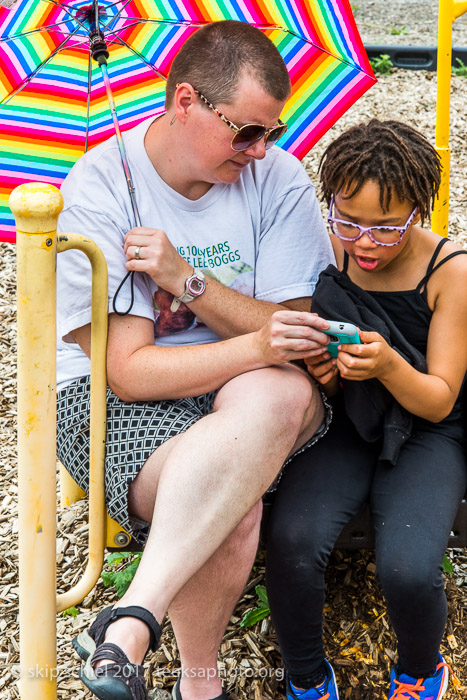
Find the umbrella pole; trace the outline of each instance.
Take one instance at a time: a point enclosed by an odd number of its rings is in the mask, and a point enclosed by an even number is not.
[[[55,272],[57,245],[56,226],[57,217],[62,207],[62,197],[56,188],[42,183],[29,183],[15,188],[10,197],[10,205],[17,225],[17,245],[18,401],[18,460],[19,542],[20,658],[21,668],[20,691],[22,700],[55,700],[57,689],[56,624],[56,398],[56,313],[56,277]]]
[[[102,74],[111,112],[122,163],[135,219],[137,226],[141,226],[140,218],[134,194],[135,190],[132,179],[121,132],[119,124],[112,90],[107,68],[107,62],[104,56],[99,56],[98,61]]]
[[[433,231],[446,237],[448,236],[449,192],[450,162],[449,131],[450,94],[452,50],[452,25],[455,19],[467,11],[467,0],[439,0],[438,32],[437,71],[437,110],[435,147],[441,159],[442,171],[440,188],[433,212]]]

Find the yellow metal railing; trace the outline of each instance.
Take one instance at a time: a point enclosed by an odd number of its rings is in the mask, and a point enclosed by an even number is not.
[[[449,129],[450,107],[451,68],[452,56],[452,25],[455,20],[467,11],[467,0],[439,0],[438,34],[437,69],[437,109],[435,147],[440,157],[443,169],[438,199],[433,210],[433,219],[432,223],[433,231],[444,236],[448,236],[449,194],[450,164]]]
[[[56,700],[56,614],[83,599],[96,583],[102,568],[105,537],[104,466],[106,419],[106,348],[108,315],[107,304],[107,266],[103,254],[90,239],[74,234],[57,236],[57,219],[63,205],[62,195],[55,187],[40,183],[29,183],[16,188],[10,195],[10,206],[15,218],[17,230],[18,382],[19,566],[21,700]],[[56,298],[56,254],[71,248],[79,248],[88,256],[92,267],[91,398],[90,497],[89,510],[89,560],[82,579],[68,592],[56,596]]]

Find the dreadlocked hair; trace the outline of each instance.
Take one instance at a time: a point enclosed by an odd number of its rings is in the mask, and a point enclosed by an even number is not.
[[[350,128],[329,145],[321,159],[319,167],[323,197],[329,205],[332,197],[343,189],[347,190],[344,198],[348,199],[354,196],[369,179],[379,184],[381,210],[388,211],[393,191],[401,201],[407,200],[419,209],[422,226],[426,218],[430,222],[432,209],[439,189],[442,168],[438,154],[433,147],[422,134],[407,124],[396,121],[381,121],[373,119],[366,124],[361,124]]]

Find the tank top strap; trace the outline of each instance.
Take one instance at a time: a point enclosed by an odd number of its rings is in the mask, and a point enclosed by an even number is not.
[[[436,264],[435,263],[437,257],[442,247],[448,242],[448,238],[444,238],[438,245],[435,250],[433,255],[428,265],[426,273],[422,279],[417,286],[417,291],[421,292],[421,289],[425,286],[433,272],[435,271],[445,263],[452,258],[460,254],[467,254],[467,250],[463,250],[455,251],[448,255]]]
[[[345,250],[344,252],[344,256],[342,272],[346,274],[347,274],[348,265],[349,261],[349,256],[347,252]]]

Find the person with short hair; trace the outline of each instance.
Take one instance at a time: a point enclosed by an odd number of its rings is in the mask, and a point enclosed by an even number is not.
[[[383,591],[398,644],[398,662],[390,674],[388,700],[440,700],[447,690],[450,669],[439,652],[448,613],[441,568],[452,525],[467,485],[465,445],[464,385],[467,367],[467,252],[455,243],[424,228],[439,189],[441,165],[437,153],[424,136],[406,123],[374,120],[350,128],[327,147],[320,164],[323,195],[329,207],[329,220],[337,263],[323,272],[313,296],[312,310],[329,319],[358,324],[360,344],[342,344],[335,359],[323,344],[322,354],[305,359],[311,374],[332,398],[334,415],[330,431],[311,449],[295,458],[283,473],[273,506],[267,540],[267,586],[272,616],[288,674],[287,700],[338,700],[338,691],[334,672],[324,653],[322,631],[326,565],[331,551],[344,525],[369,502],[375,527],[377,575]]]
[[[306,311],[320,271],[334,258],[312,184],[298,160],[274,145],[287,128],[279,119],[291,87],[283,58],[260,30],[238,21],[212,23],[198,30],[183,46],[172,64],[167,86],[166,113],[147,120],[123,134],[142,225],[136,227],[115,137],[94,148],[77,162],[62,186],[65,204],[59,223],[60,230],[84,232],[102,248],[109,268],[109,308],[107,420],[105,483],[107,511],[145,547],[137,573],[122,600],[101,612],[91,626],[73,642],[85,664],[80,676],[97,698],[147,699],[142,663],[148,648],[158,648],[163,618],[168,610],[181,656],[182,674],[173,691],[176,700],[226,699],[217,670],[217,651],[233,608],[245,584],[256,553],[261,512],[261,498],[291,455],[315,442],[325,431],[330,419],[315,381],[290,362],[320,351],[325,323]],[[67,251],[58,257],[58,456],[82,488],[88,489],[90,310],[91,284],[86,259],[77,251]],[[133,282],[119,286],[127,271],[136,272]]]

